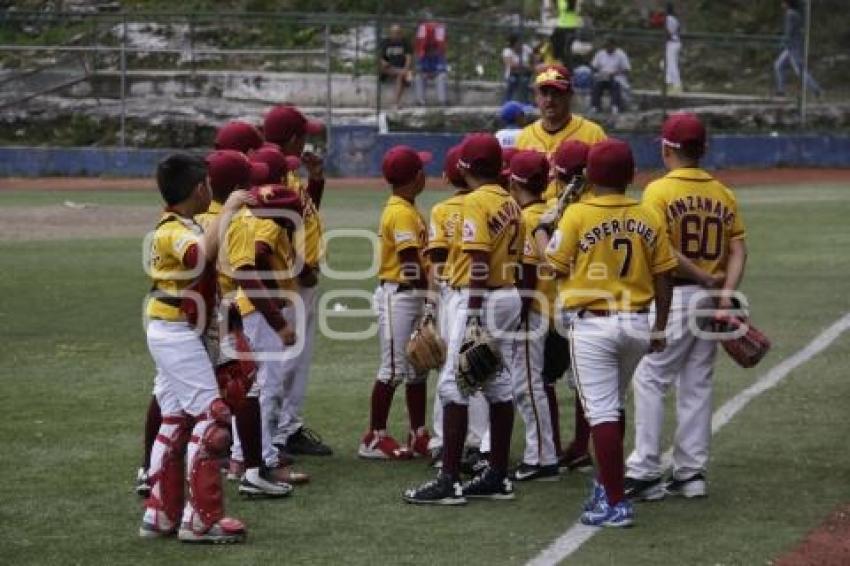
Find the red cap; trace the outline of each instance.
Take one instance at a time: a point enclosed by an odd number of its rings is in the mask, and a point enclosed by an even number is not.
[[[590,146],[583,142],[575,140],[564,140],[558,147],[552,157],[552,165],[557,174],[566,177],[571,177],[582,172],[586,168],[588,154]]]
[[[459,162],[462,145],[459,144],[449,149],[446,155],[444,163],[444,173],[449,182],[454,186],[460,188],[466,188],[466,182],[459,168]]]
[[[212,190],[217,193],[228,192],[237,189],[249,188],[255,179],[262,178],[263,174],[268,175],[268,168],[263,164],[251,163],[243,153],[233,150],[217,150],[207,155],[206,160],[208,167],[208,173]]]
[[[287,158],[279,149],[270,145],[267,145],[251,153],[249,156],[250,161],[263,164],[267,166],[266,176],[258,184],[277,184],[281,183],[285,174],[290,170]]]
[[[500,174],[501,179],[500,184],[507,189],[509,185],[511,173],[510,167],[511,159],[520,151],[514,147],[502,147],[502,168]]]
[[[299,157],[292,155],[286,155],[287,169],[289,171],[295,171],[299,169],[301,165],[301,160]]]
[[[246,122],[240,121],[231,121],[220,128],[217,132],[214,144],[215,149],[222,150],[235,150],[243,153],[260,148],[264,143],[263,136],[256,127]]]
[[[425,164],[430,162],[433,155],[429,152],[419,152],[408,146],[400,145],[391,148],[385,154],[383,159],[382,168],[383,174],[388,183],[394,186],[398,186],[405,185],[413,181],[421,170],[423,170]]]
[[[544,154],[533,150],[518,151],[512,158],[510,162],[510,179],[519,183],[531,192],[540,193],[544,191],[548,183],[549,177],[549,162]]]
[[[263,130],[266,137],[269,141],[280,144],[284,144],[294,137],[310,134],[318,134],[325,130],[322,122],[307,119],[296,107],[285,105],[273,107],[265,116]]]
[[[476,133],[468,135],[463,143],[459,163],[459,167],[467,170],[474,175],[486,177],[493,177],[498,176],[502,168],[502,149],[496,137],[488,133]]]
[[[252,188],[250,192],[257,199],[259,208],[270,208],[285,209],[294,211],[301,215],[303,212],[303,204],[300,194],[280,184],[263,184],[265,185]]]
[[[570,71],[563,66],[555,64],[546,66],[535,78],[534,86],[538,88],[545,87],[552,87],[565,92],[569,92],[572,88]]]
[[[613,138],[599,142],[590,147],[587,162],[587,179],[594,185],[613,188],[626,188],[633,180],[635,168],[633,155],[629,145],[625,142]]]
[[[706,129],[702,123],[696,115],[689,113],[677,113],[669,116],[665,121],[662,127],[662,143],[678,149],[687,146],[694,148],[699,148],[704,146],[706,142]]]

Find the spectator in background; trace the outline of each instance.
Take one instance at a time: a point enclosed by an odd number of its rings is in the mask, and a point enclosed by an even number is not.
[[[504,75],[506,83],[505,102],[515,100],[524,103],[528,103],[529,85],[532,69],[533,50],[529,45],[522,43],[516,34],[511,34],[508,38],[507,46],[503,49],[502,56],[505,68]]]
[[[391,79],[395,81],[395,107],[400,108],[404,89],[410,84],[412,77],[412,49],[408,40],[404,37],[400,26],[395,24],[390,27],[389,37],[382,40],[380,47],[380,77],[382,81]]]
[[[538,33],[539,37],[533,49],[534,59],[534,69],[535,73],[539,73],[546,67],[552,65],[562,65],[562,63],[555,53],[551,40],[548,34],[542,33],[539,29]]]
[[[611,110],[614,115],[625,109],[621,91],[624,84],[628,86],[627,75],[631,69],[629,60],[625,52],[616,46],[615,40],[611,36],[605,38],[605,47],[597,52],[592,60],[591,65],[595,73],[592,95],[592,104],[594,112],[600,112],[602,95],[606,91],[610,92],[611,98]]]
[[[436,83],[438,101],[441,105],[445,105],[447,101],[447,79],[446,46],[446,32],[444,24],[436,22],[424,22],[418,25],[415,45],[416,65],[416,73],[414,83],[416,94],[417,104],[425,106],[425,80],[434,79]]]
[[[803,26],[804,22],[801,10],[801,0],[783,0],[782,4],[785,10],[784,19],[784,26],[782,40],[782,50],[775,61],[774,66],[777,96],[785,96],[784,80],[785,68],[789,63],[798,77],[801,75],[804,44]],[[818,97],[822,94],[822,90],[812,76],[806,71],[805,78],[806,85]]]
[[[516,138],[519,133],[529,122],[528,115],[533,111],[534,107],[514,101],[508,101],[502,107],[500,113],[500,118],[504,125],[502,129],[498,130],[494,135],[498,140],[502,148],[511,148],[515,147]]]
[[[680,21],[675,14],[674,6],[672,2],[667,2],[666,9],[665,27],[667,35],[665,58],[665,81],[667,85],[667,91],[671,94],[680,94],[682,91],[682,83],[679,68],[679,57],[681,49],[680,31],[681,27]]]
[[[582,26],[582,18],[580,14],[581,0],[543,0],[551,11],[553,3],[556,14],[556,26],[551,37],[555,57],[561,60],[567,68],[571,69],[572,43],[576,38],[578,29]]]

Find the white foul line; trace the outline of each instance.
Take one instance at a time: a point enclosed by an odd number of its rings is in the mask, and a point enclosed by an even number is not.
[[[785,359],[748,387],[723,404],[712,416],[712,434],[716,434],[722,428],[739,412],[745,408],[749,403],[761,394],[775,386],[795,369],[810,360],[828,347],[844,332],[850,328],[850,313],[847,313],[822,332],[803,348]],[[528,562],[526,566],[547,566],[557,564],[571,555],[598,532],[600,528],[586,526],[576,521],[570,528],[539,554]],[[672,447],[664,455],[665,466],[669,465],[672,452]]]

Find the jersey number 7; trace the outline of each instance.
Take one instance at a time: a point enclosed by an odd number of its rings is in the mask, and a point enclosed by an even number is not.
[[[631,240],[627,238],[617,238],[613,240],[612,245],[614,250],[619,251],[622,247],[625,251],[618,277],[623,278],[627,276],[631,263],[633,248]]]

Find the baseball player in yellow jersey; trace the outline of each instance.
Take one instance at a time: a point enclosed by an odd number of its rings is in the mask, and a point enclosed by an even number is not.
[[[230,326],[241,323],[253,349],[259,352],[266,350],[279,350],[295,341],[293,327],[285,322],[275,301],[267,296],[266,288],[256,276],[254,224],[256,219],[246,207],[234,214],[222,239],[222,248],[218,257],[218,284],[223,303],[236,304],[240,321],[228,320]],[[235,426],[244,456],[245,469],[239,485],[239,491],[242,495],[276,497],[287,496],[291,491],[291,485],[282,481],[288,472],[279,465],[277,451],[271,441],[270,431],[263,429],[259,396],[261,384],[257,382],[248,394],[248,402],[235,413]],[[234,189],[251,186],[252,175],[262,168],[250,162],[245,155],[233,150],[217,150],[206,156],[213,199],[207,211],[195,217],[201,225],[207,225],[222,214],[222,203]],[[264,360],[258,359],[258,365],[264,369],[257,376],[264,379],[267,374]]]
[[[634,450],[627,460],[627,494],[635,499],[660,499],[666,494],[696,497],[707,495],[706,473],[711,432],[712,390],[716,342],[699,337],[690,330],[689,322],[697,308],[712,308],[714,303],[703,289],[720,287],[718,306],[722,309],[732,308],[731,295],[741,282],[746,260],[745,228],[734,193],[698,166],[706,145],[706,131],[699,119],[691,114],[674,114],[667,119],[662,130],[662,155],[668,174],[649,184],[644,192],[643,203],[663,216],[675,250],[681,259],[675,277],[666,351],[643,358],[635,373],[636,438]],[[677,425],[674,441],[672,478],[662,485],[661,436],[664,396],[674,382],[676,387]]]
[[[544,350],[551,312],[554,306],[556,290],[552,271],[546,265],[536,247],[532,230],[548,207],[541,197],[549,181],[549,165],[545,154],[523,149],[512,158],[510,165],[511,194],[521,208],[524,229],[522,249],[520,286],[523,291],[523,316],[524,334],[519,345],[524,351],[525,367],[514,375],[514,400],[525,426],[525,448],[521,462],[511,475],[513,481],[554,480],[558,477],[558,457],[553,436],[551,415],[543,381]]]
[[[408,503],[456,505],[466,503],[467,498],[510,499],[514,497],[513,486],[507,474],[513,416],[512,373],[523,365],[515,334],[520,322],[521,299],[516,286],[515,272],[520,258],[522,243],[521,211],[516,203],[498,183],[502,162],[502,152],[497,140],[490,134],[473,134],[463,143],[459,164],[471,192],[463,198],[461,238],[454,240],[446,270],[453,290],[446,308],[455,313],[450,328],[446,362],[440,375],[439,393],[444,405],[443,432],[444,436],[443,467],[436,479],[406,491],[403,496]],[[491,334],[505,364],[482,390],[489,403],[491,442],[489,466],[464,485],[460,483],[460,465],[467,425],[467,397],[459,389],[456,375],[460,346],[469,327],[482,326]]]
[[[664,335],[671,294],[669,272],[676,266],[662,218],[653,210],[624,195],[633,177],[634,163],[629,145],[617,140],[607,140],[591,147],[588,158],[587,179],[596,186],[595,195],[567,208],[547,247],[547,257],[559,275],[559,304],[562,309],[562,322],[571,324],[570,338],[574,372],[593,438],[597,475],[580,521],[591,526],[624,527],[633,523],[633,506],[624,493],[623,435],[625,428],[624,401],[627,385],[638,362],[649,351],[661,351],[664,347]],[[647,311],[654,298],[657,308],[651,335]]]
[[[453,314],[446,308],[451,290],[444,269],[447,263],[452,240],[459,235],[459,231],[462,220],[462,208],[463,198],[470,191],[458,166],[461,144],[450,148],[446,155],[444,165],[444,179],[458,191],[454,195],[432,206],[429,222],[429,234],[426,252],[432,266],[432,277],[436,284],[439,297],[439,311],[437,317],[441,336],[448,343],[448,330]],[[479,392],[470,397],[465,461],[471,469],[484,464],[481,454],[482,450],[489,451],[489,446],[483,447],[482,443],[489,428],[488,406],[485,398]],[[433,412],[433,433],[428,447],[431,451],[432,463],[435,467],[442,467],[442,437],[443,405],[438,395],[435,394]]]
[[[320,436],[303,423],[302,412],[316,337],[316,313],[318,298],[318,284],[319,264],[324,254],[323,229],[319,212],[325,184],[322,159],[313,153],[304,151],[306,136],[320,134],[325,130],[321,122],[307,119],[295,106],[281,105],[271,109],[265,116],[263,130],[266,140],[277,145],[288,158],[299,158],[307,170],[308,178],[305,184],[299,176],[297,170],[288,171],[286,185],[301,192],[303,199],[303,225],[295,231],[293,242],[302,270],[297,277],[297,290],[305,312],[303,344],[297,355],[284,361],[284,400],[280,412],[278,428],[274,435],[274,442],[288,454],[320,455],[325,456],[333,454],[332,449],[323,443]],[[295,306],[284,307],[284,317],[291,323],[295,322]]]
[[[603,129],[597,124],[571,112],[572,85],[569,71],[561,65],[551,65],[543,69],[537,76],[534,83],[535,101],[542,117],[524,128],[517,137],[516,148],[522,150],[536,150],[550,156],[555,152],[560,143],[566,140],[576,140],[592,145],[607,138]],[[547,200],[556,196],[554,183],[548,186],[543,198]]]
[[[369,429],[362,439],[358,451],[359,457],[373,459],[407,459],[415,454],[428,456],[428,442],[430,438],[426,427],[427,385],[427,372],[417,372],[410,363],[406,353],[407,343],[418,321],[422,317],[428,283],[428,267],[423,255],[427,242],[427,229],[424,219],[415,206],[415,198],[424,190],[425,182],[424,164],[430,161],[432,155],[418,152],[407,146],[395,146],[384,154],[382,168],[384,177],[393,189],[382,214],[379,227],[380,253],[379,283],[374,295],[374,303],[377,314],[381,361],[372,391]],[[387,433],[387,423],[395,388],[404,382],[410,430],[406,446],[401,445]]]
[[[230,443],[230,410],[220,397],[213,366],[195,324],[206,325],[208,318],[192,320],[183,296],[217,253],[219,237],[219,221],[207,224],[207,234],[193,219],[194,215],[206,209],[210,201],[207,167],[202,159],[184,154],[174,154],[163,160],[157,167],[157,184],[167,206],[150,240],[149,273],[153,280],[153,291],[146,305],[146,330],[148,346],[157,368],[154,393],[161,410],[161,421],[150,459],[150,494],[146,501],[140,536],[149,538],[173,535],[179,527],[179,539],[186,542],[242,542],[246,536],[242,522],[224,516],[219,460],[226,454]],[[246,202],[242,192],[236,192],[223,203],[223,208],[231,214]],[[212,305],[196,303],[192,312],[208,311]],[[184,503],[184,486],[187,476],[190,486],[188,500]],[[210,301],[211,297],[201,297],[200,301]]]

